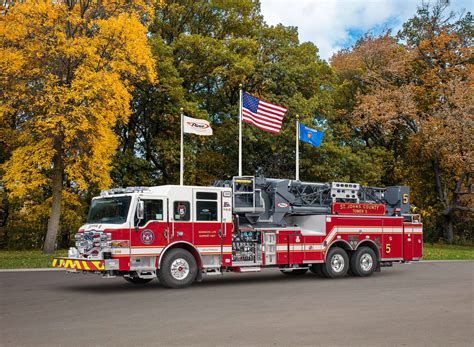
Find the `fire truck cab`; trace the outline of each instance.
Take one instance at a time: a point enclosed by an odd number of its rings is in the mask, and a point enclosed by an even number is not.
[[[409,187],[390,187],[384,188],[362,187],[354,183],[312,183],[291,180],[246,176],[235,178],[231,181],[220,181],[209,187],[168,185],[153,187],[135,187],[106,190],[93,199],[86,223],[79,230],[75,237],[76,247],[70,248],[67,258],[53,258],[53,266],[66,269],[71,272],[93,272],[108,277],[123,276],[127,281],[137,284],[148,282],[157,277],[164,286],[175,288],[185,287],[207,275],[215,275],[230,271],[237,272],[256,272],[265,267],[277,267],[286,275],[302,275],[309,270],[322,276],[332,278],[344,277],[349,272],[356,276],[367,276],[394,262],[419,260],[422,255],[422,225],[418,216],[409,213]]]

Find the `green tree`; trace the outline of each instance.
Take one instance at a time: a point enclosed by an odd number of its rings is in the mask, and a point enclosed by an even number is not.
[[[161,84],[154,86],[145,84],[136,89],[134,103],[134,113],[127,127],[120,127],[121,140],[120,153],[116,156],[114,174],[117,184],[154,184],[177,183],[179,175],[179,110],[182,106],[190,116],[210,119],[215,135],[208,138],[185,135],[186,151],[185,184],[209,184],[215,179],[230,178],[237,173],[238,157],[238,110],[239,84],[243,83],[245,91],[271,102],[283,105],[289,109],[280,135],[266,133],[248,124],[243,125],[243,162],[245,174],[261,173],[267,176],[294,178],[295,156],[295,115],[300,114],[305,124],[326,129],[324,145],[318,149],[302,146],[301,155],[302,165],[301,178],[308,180],[337,179],[339,174],[352,180],[376,184],[380,182],[380,170],[369,174],[366,168],[372,162],[379,168],[385,157],[380,149],[368,149],[360,145],[353,150],[347,136],[341,138],[327,121],[333,114],[334,74],[329,65],[318,57],[318,49],[311,43],[300,43],[296,27],[268,26],[263,22],[258,1],[170,1],[158,11],[150,31],[154,54],[160,57],[156,66]],[[122,178],[134,176],[137,180],[124,182]],[[347,170],[342,167],[346,161],[351,162]],[[359,160],[362,155],[367,161]]]

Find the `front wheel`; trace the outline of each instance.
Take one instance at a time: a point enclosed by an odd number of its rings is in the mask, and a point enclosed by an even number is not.
[[[350,262],[351,270],[353,274],[360,277],[364,277],[372,275],[376,268],[377,264],[377,259],[375,253],[371,248],[367,247],[360,247],[352,254]]]
[[[337,247],[333,247],[329,252],[326,258],[326,262],[322,265],[321,269],[324,276],[328,278],[339,278],[343,277],[347,274],[349,267],[349,258],[347,254],[344,249]]]
[[[170,288],[183,288],[191,285],[196,278],[198,271],[196,262],[192,254],[185,250],[180,248],[176,248],[169,251],[165,254],[158,272],[158,279],[163,286]]]

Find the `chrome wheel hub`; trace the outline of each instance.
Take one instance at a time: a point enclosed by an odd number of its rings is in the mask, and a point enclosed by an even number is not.
[[[185,279],[188,275],[190,271],[189,263],[185,260],[181,258],[178,258],[173,261],[171,265],[171,274],[175,280],[181,280]]]
[[[373,266],[373,259],[371,255],[367,253],[366,253],[362,255],[360,259],[360,266],[363,271],[370,271]]]
[[[332,256],[331,261],[331,267],[333,271],[337,273],[341,272],[344,268],[345,264],[344,262],[344,258],[340,254],[336,254]]]

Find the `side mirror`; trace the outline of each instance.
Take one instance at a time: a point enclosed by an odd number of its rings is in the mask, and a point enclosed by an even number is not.
[[[138,201],[137,205],[136,214],[138,220],[143,220],[144,218],[144,202],[142,201]]]

